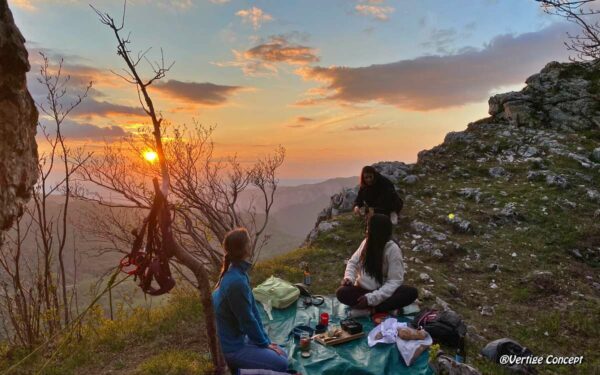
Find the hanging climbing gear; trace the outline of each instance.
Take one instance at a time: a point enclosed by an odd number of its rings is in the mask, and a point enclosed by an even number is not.
[[[121,260],[120,265],[122,271],[130,275],[134,275],[134,280],[139,280],[138,284],[144,293],[155,296],[167,293],[175,286],[175,281],[172,276],[169,264],[169,260],[174,254],[175,243],[171,228],[171,218],[168,203],[160,190],[157,178],[153,179],[155,194],[149,215],[145,219],[139,231],[132,231],[135,237],[131,252]],[[154,281],[159,287],[153,286]],[[146,239],[144,247],[144,238]]]

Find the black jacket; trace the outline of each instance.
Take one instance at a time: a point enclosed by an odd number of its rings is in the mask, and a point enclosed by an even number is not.
[[[388,215],[392,212],[397,212],[401,210],[402,206],[401,200],[396,192],[393,184],[389,179],[376,172],[374,184],[370,186],[361,186],[355,200],[354,205],[360,207],[366,206],[375,209],[375,213],[380,213]]]

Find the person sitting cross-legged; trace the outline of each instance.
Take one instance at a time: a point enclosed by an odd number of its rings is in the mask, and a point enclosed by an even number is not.
[[[228,366],[233,369],[269,370],[284,373],[288,370],[287,354],[276,344],[271,342],[264,329],[251,289],[247,272],[251,265],[249,261],[252,255],[250,238],[246,229],[240,228],[227,233],[223,243],[224,259],[221,274],[215,290],[212,295],[216,318],[217,328],[221,346]]]
[[[404,273],[404,267],[401,250],[397,244],[391,240],[392,232],[392,225],[388,216],[381,214],[375,214],[369,219],[366,238],[348,261],[341,285],[335,293],[340,302],[353,308],[349,316],[355,317],[368,315],[373,312],[386,312],[403,308],[416,300],[419,292],[414,287],[403,285]]]

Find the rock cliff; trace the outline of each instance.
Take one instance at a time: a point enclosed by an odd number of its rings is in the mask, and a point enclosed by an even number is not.
[[[30,191],[38,176],[37,167],[37,147],[35,138],[38,113],[32,98],[26,87],[26,73],[30,68],[27,51],[24,45],[25,40],[16,25],[6,0],[0,0],[0,231],[5,230],[11,226],[15,218],[20,214],[22,205],[30,198]]]

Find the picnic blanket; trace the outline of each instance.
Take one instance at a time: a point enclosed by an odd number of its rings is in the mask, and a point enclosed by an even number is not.
[[[333,296],[328,296],[320,307],[312,306],[304,307],[302,298],[285,310],[273,309],[273,320],[269,320],[264,310],[259,306],[262,321],[268,334],[272,341],[286,348],[291,366],[297,371],[305,375],[318,374],[334,374],[381,375],[388,374],[429,375],[434,374],[428,365],[429,351],[425,351],[415,362],[412,366],[407,367],[394,344],[386,345],[380,344],[370,348],[367,342],[367,335],[374,325],[369,318],[356,318],[363,326],[365,337],[335,346],[324,346],[313,340],[311,347],[311,356],[307,358],[302,358],[297,344],[289,334],[296,325],[309,325],[313,327],[317,324],[321,313],[326,311],[330,316],[330,323],[338,323],[347,316],[348,307],[342,304]],[[411,318],[399,316],[398,321],[409,322]]]

